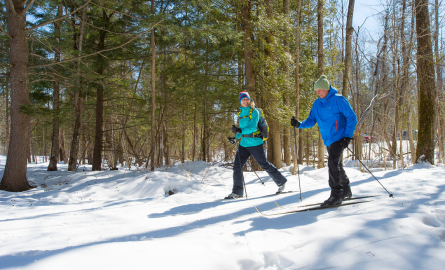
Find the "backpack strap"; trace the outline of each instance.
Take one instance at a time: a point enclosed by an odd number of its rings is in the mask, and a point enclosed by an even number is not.
[[[245,137],[250,138],[262,138],[262,137],[259,131],[257,131],[251,134],[242,134],[242,137],[247,138]]]
[[[247,117],[249,117],[250,121],[252,118],[252,114],[254,109],[250,108],[249,115],[247,116],[242,117],[240,116],[241,112],[240,110],[238,113],[238,119],[243,119]]]

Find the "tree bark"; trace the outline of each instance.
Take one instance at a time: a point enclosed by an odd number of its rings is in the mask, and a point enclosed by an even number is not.
[[[103,140],[103,124],[104,110],[103,106],[104,100],[104,89],[103,85],[99,82],[96,87],[96,107],[95,136],[93,154],[92,171],[100,171],[101,169],[102,156]]]
[[[64,137],[64,133],[63,130],[59,129],[59,160],[63,161],[66,165],[67,161],[65,149]]]
[[[5,140],[4,151],[4,155],[8,155],[9,144],[10,138],[10,106],[9,102],[10,96],[9,98],[10,93],[9,92],[9,88],[8,84],[6,84],[5,89]]]
[[[290,128],[289,124],[288,124],[284,126],[283,133],[284,160],[284,161],[288,167],[291,163],[291,142],[290,137],[291,135]],[[283,0],[283,15],[287,18],[285,19],[290,19],[289,16],[289,0]],[[288,108],[290,105],[290,96],[289,98],[290,88],[289,90],[286,86],[285,92],[283,94],[283,102]],[[286,81],[288,80],[289,76],[288,66],[286,62],[283,67],[283,71]],[[284,46],[287,53],[289,53],[289,43],[286,37],[284,40]]]
[[[206,146],[207,146],[208,126],[207,128],[207,105],[208,101],[207,100],[208,80],[208,39],[206,39],[206,43],[205,62],[205,77],[204,90],[203,88],[204,93],[203,108],[202,114],[203,122],[203,132],[201,144],[201,148],[202,160],[206,162],[207,156],[207,152],[208,150]]]
[[[10,62],[11,106],[11,131],[7,159],[3,176],[0,187],[0,189],[12,192],[20,192],[31,188],[27,180],[27,144],[23,142],[29,142],[28,127],[30,123],[30,115],[21,111],[22,107],[30,104],[28,87],[29,81],[28,55],[29,53],[28,48],[26,24],[26,10],[24,10],[24,5],[25,1],[21,0],[6,1],[7,20],[9,30],[10,42]]]
[[[435,0],[435,22],[434,41],[434,45],[436,68],[437,84],[436,89],[438,98],[436,99],[437,107],[436,114],[437,122],[437,126],[439,141],[438,139],[439,145],[439,159],[443,158],[444,154],[444,136],[443,132],[440,132],[442,127],[444,123],[444,119],[441,115],[442,108],[441,108],[443,93],[443,85],[442,66],[438,63],[440,63],[439,37],[439,1]]]
[[[59,103],[60,87],[58,78],[56,75],[53,88],[53,113],[52,134],[52,138],[51,136],[52,143],[50,157],[50,161],[47,170],[50,171],[57,171],[58,156],[59,148]],[[54,23],[55,39],[56,44],[55,49],[54,55],[55,53],[54,61],[60,61],[61,54],[60,49],[58,45],[60,43],[60,39],[61,31],[60,33],[61,26],[61,22],[59,21]],[[59,3],[58,8],[57,16],[60,17],[63,15],[63,7],[61,3]],[[54,67],[54,69],[58,70],[58,67]]]
[[[342,95],[346,98],[348,98],[349,92],[349,85],[351,76],[352,56],[352,38],[353,30],[354,30],[352,25],[353,17],[353,12],[354,8],[355,0],[349,0],[346,28],[346,32],[345,55],[344,72],[343,77],[343,86]]]
[[[300,56],[300,43],[301,21],[301,4],[302,0],[298,0],[297,9],[297,15],[296,38],[296,42],[295,65],[295,95],[296,105],[295,116],[297,120],[299,119],[300,101],[300,90],[299,86],[300,82],[299,74]],[[298,146],[298,148],[296,144],[295,147],[294,168],[292,173],[294,176],[297,172],[297,168],[298,164],[302,164],[303,148],[303,141],[300,135],[300,129],[296,129],[295,135]]]
[[[100,171],[101,169],[102,158],[103,142],[103,129],[104,107],[104,86],[101,78],[100,80],[96,85],[96,112],[95,133],[95,137],[93,154],[93,158],[92,171]],[[97,60],[98,68],[97,73],[102,76],[107,66],[107,58],[106,58],[100,54],[97,56]],[[99,32],[99,41],[97,50],[100,51],[105,48],[105,41],[107,33],[104,29]],[[104,8],[102,16],[103,24],[107,29],[110,21],[110,17],[109,17],[106,12]]]
[[[435,164],[434,156],[435,140],[434,125],[434,121],[436,102],[436,92],[435,85],[434,62],[431,38],[430,21],[428,11],[428,0],[415,0],[416,10],[416,16],[417,50],[417,69],[418,91],[418,112],[418,140],[416,161],[427,161],[431,164]]]
[[[196,147],[196,137],[198,132],[198,128],[196,124],[196,103],[194,106],[194,110],[193,127],[193,138],[192,155],[192,161],[195,161]]]
[[[76,86],[73,105],[74,105],[75,117],[72,139],[70,150],[70,155],[68,169],[70,171],[76,171],[77,167],[79,147],[80,137],[80,131],[82,119],[84,103],[84,100],[82,88],[82,83],[80,79],[80,58],[77,63],[77,75]],[[86,8],[83,8],[82,13],[82,19],[80,24],[79,35],[79,42],[77,47],[79,56],[81,55],[83,46],[83,37]]]
[[[171,165],[170,164],[170,149],[168,139],[168,135],[167,130],[166,121],[163,121],[163,140],[164,158],[164,164],[167,166]]]
[[[155,165],[154,167],[155,159],[155,150],[154,152],[155,146],[155,108],[156,104],[155,99],[155,70],[156,58],[155,35],[155,28],[152,28],[151,33],[151,46],[152,54],[151,77],[152,99],[151,126],[151,143],[150,170],[154,172]],[[151,0],[151,14],[154,15],[155,13],[155,1]]]
[[[399,86],[399,71],[396,65],[398,61],[397,55],[394,53],[392,54],[393,76],[393,86],[395,93],[394,121],[393,134],[393,140],[392,151],[394,154],[393,169],[397,169],[397,162],[399,158],[403,160],[403,153],[401,150],[397,156],[397,136],[400,132],[400,122],[401,98]],[[398,40],[396,30],[396,4],[397,3],[393,2],[393,10],[392,14],[393,18],[393,25],[392,46],[394,48],[398,48]],[[399,136],[400,146],[402,145],[402,141],[403,137]]]
[[[251,29],[251,11],[252,5],[251,0],[244,0],[242,4],[242,26],[244,33],[244,46],[245,50],[244,50],[246,81],[246,88],[247,92],[249,92],[251,96],[254,95],[256,89],[255,74],[253,63],[253,49],[251,44],[253,40],[253,35]]]
[[[280,125],[278,121],[271,116],[275,115],[273,113],[274,107],[272,105],[278,101],[273,97],[269,97],[269,103],[266,108],[267,116],[269,116],[268,120],[268,124],[270,125],[269,131],[268,150],[268,158],[271,163],[275,165],[278,169],[282,167],[282,159],[281,152],[282,154],[281,137],[281,129]],[[273,20],[273,5],[272,0],[265,0],[267,18],[270,20]],[[273,59],[275,58],[274,53],[266,45],[265,53],[266,57]],[[267,44],[273,44],[274,37],[272,32],[265,38]],[[274,75],[268,74],[269,70],[265,72],[265,77],[271,77]],[[267,87],[275,87],[275,85],[270,85]]]
[[[318,69],[318,76],[320,76],[324,74],[324,61],[323,38],[323,10],[324,0],[318,0],[317,15],[318,13]],[[318,164],[318,169],[323,168],[324,168],[324,155],[325,149],[322,137],[319,128],[318,129]]]

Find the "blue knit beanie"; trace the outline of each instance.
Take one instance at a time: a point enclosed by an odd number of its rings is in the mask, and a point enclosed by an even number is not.
[[[248,93],[249,92],[243,91],[239,93],[239,102],[241,105],[241,100],[245,98],[251,99],[250,98],[250,97]]]

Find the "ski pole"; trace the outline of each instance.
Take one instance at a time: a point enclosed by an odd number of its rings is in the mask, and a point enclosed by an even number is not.
[[[296,133],[296,129],[294,126],[294,132],[295,148],[295,158],[296,162],[295,162],[297,165],[297,174],[299,182],[300,199],[301,203],[302,201],[301,188],[299,172],[298,158],[296,157],[298,157],[297,146]],[[293,118],[295,119],[294,115]]]
[[[389,197],[394,198],[393,194],[388,191],[381,183],[372,173],[364,164],[353,152],[349,147],[349,146],[347,147],[348,149],[357,160],[359,160],[359,161],[368,171],[374,178],[385,190],[389,195]]]
[[[265,185],[264,181],[262,181],[262,180],[258,175],[254,168],[253,168],[251,164],[249,164],[250,168],[253,170],[257,177],[259,179],[263,186],[264,185]]]
[[[250,163],[249,165],[252,170],[253,170],[257,177],[260,181],[262,184],[263,185],[265,186],[265,182],[260,178],[255,170],[251,165]],[[236,147],[235,145],[234,147]]]

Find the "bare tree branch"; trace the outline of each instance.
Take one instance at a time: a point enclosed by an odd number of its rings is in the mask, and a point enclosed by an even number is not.
[[[39,79],[37,80],[31,81],[29,82],[30,84],[42,81],[47,81],[45,82],[54,81],[56,80],[43,79]]]
[[[0,26],[0,30],[10,39],[12,39],[12,37],[3,29],[1,25]]]
[[[57,62],[53,62],[51,63],[34,66],[30,66],[29,68],[37,68],[46,67],[50,66],[64,63],[69,62],[91,56],[98,54],[100,54],[107,51],[111,51],[125,46],[126,45],[130,43],[142,35],[150,31],[158,24],[162,22],[164,20],[161,20],[155,24],[149,29],[145,31],[142,32],[136,36],[124,43],[118,46],[112,48],[106,49],[92,53],[86,55],[75,57]]]
[[[382,95],[378,94],[374,96],[370,103],[368,107],[366,108],[357,124],[357,129],[360,129],[362,124],[363,124],[366,117],[369,112],[370,111],[371,111],[374,106],[376,101],[379,100],[383,99],[389,96],[394,90],[394,89],[391,90]]]
[[[67,17],[73,14],[84,7],[89,4],[91,0],[87,0],[84,4],[76,9],[70,13],[65,15],[65,16],[60,17],[46,22],[35,26],[28,29],[26,30],[31,31],[38,28],[48,24],[53,23],[57,21],[62,20]]]
[[[27,5],[25,9],[22,11],[25,13],[30,9],[35,1],[36,0],[31,0]]]

